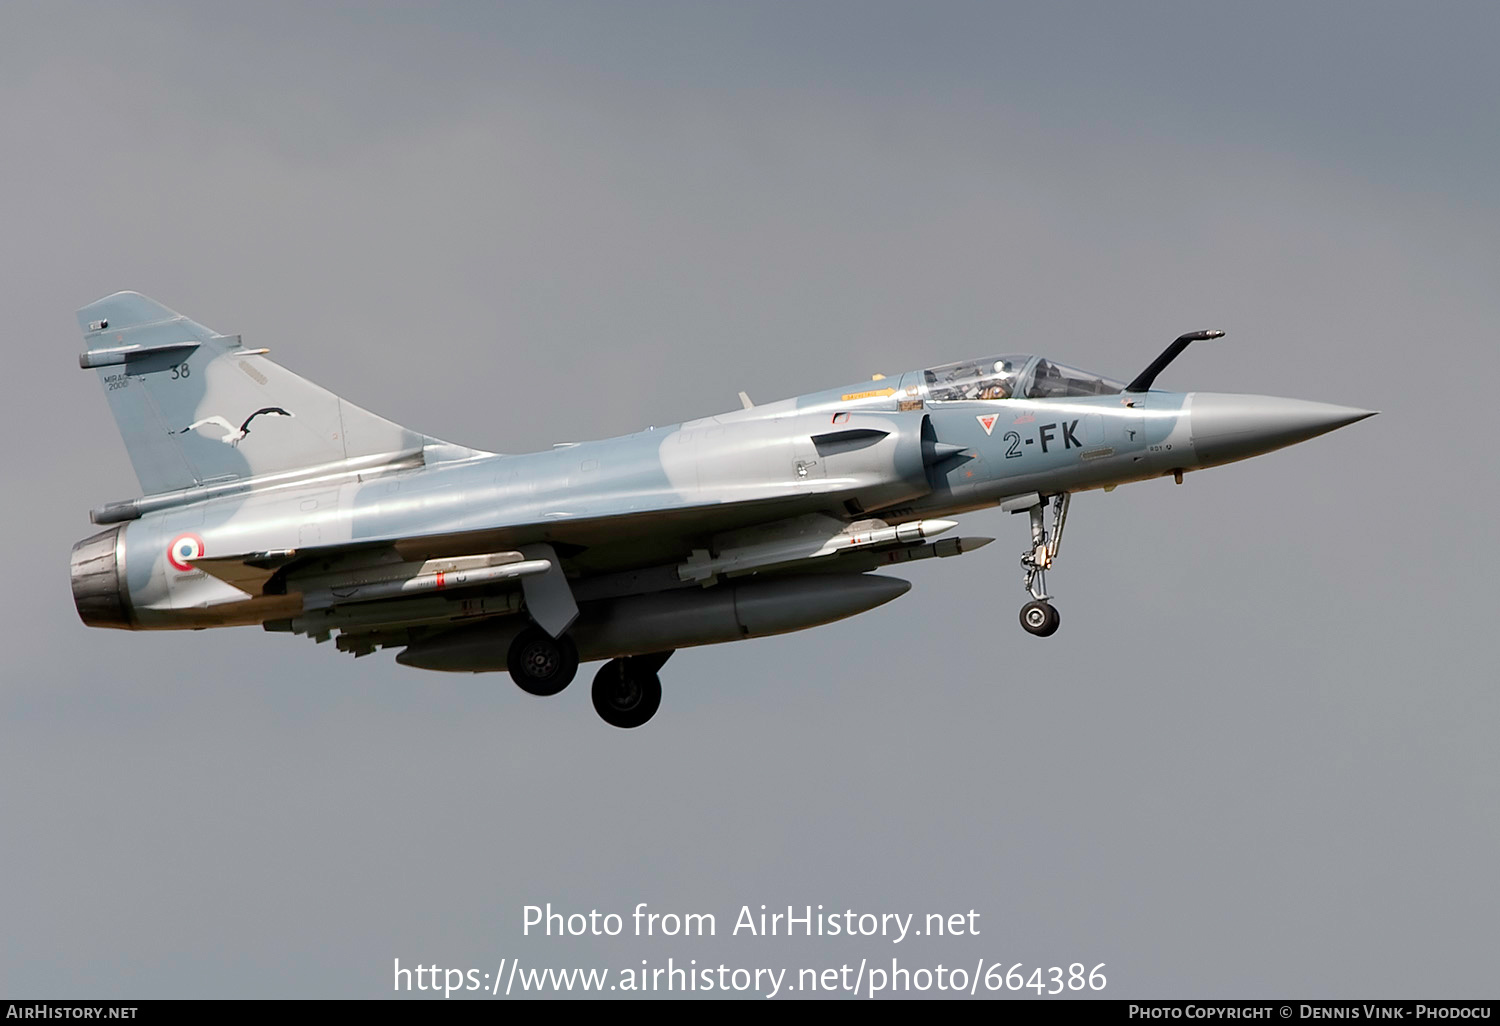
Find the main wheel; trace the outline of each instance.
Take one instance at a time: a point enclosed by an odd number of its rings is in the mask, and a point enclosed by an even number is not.
[[[507,666],[514,681],[523,690],[532,695],[549,696],[562,691],[575,677],[578,665],[578,656],[575,643],[567,635],[555,640],[539,627],[532,625],[520,632],[511,644],[507,659]]]
[[[650,720],[659,708],[662,693],[659,678],[655,673],[622,659],[615,659],[606,663],[595,676],[591,692],[594,707],[604,721],[613,726],[627,729],[641,726]]]
[[[1024,629],[1034,635],[1044,637],[1049,636],[1056,632],[1060,623],[1060,617],[1056,609],[1050,603],[1040,600],[1034,600],[1023,606],[1020,612],[1020,622]]]

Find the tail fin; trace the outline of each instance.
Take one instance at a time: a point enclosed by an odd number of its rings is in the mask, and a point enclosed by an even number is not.
[[[348,459],[418,449],[435,441],[366,411],[269,361],[262,350],[245,350],[238,336],[223,336],[136,292],[116,292],[77,311],[87,347],[79,362],[85,368],[96,368],[141,486],[147,495],[338,462]]]

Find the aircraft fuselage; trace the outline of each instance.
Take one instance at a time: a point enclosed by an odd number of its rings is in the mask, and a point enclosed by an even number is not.
[[[1211,330],[1182,335],[1127,385],[1033,355],[1014,354],[943,365],[755,407],[663,427],[526,454],[498,455],[436,440],[357,407],[248,348],[137,293],[122,291],[78,311],[86,346],[79,365],[97,372],[145,495],[94,511],[105,531],[75,545],[70,566],[75,604],[88,625],[139,630],[254,625],[336,643],[355,656],[394,647],[402,664],[447,671],[508,671],[529,694],[555,694],[571,681],[581,660],[608,660],[593,682],[594,707],[614,726],[638,726],[653,716],[661,694],[657,671],[675,649],[785,633],[852,616],[900,596],[909,582],[870,571],[975,551],[994,539],[951,536],[951,516],[990,506],[1028,514],[1031,540],[1021,559],[1028,601],[1019,616],[1025,631],[1050,636],[1060,621],[1046,589],[1072,494],[1224,464],[1301,441],[1371,415],[1366,411],[1275,397],[1153,391],[1153,380],[1191,343],[1223,335]]]
[[[263,598],[253,601],[229,584],[170,555],[173,539],[199,538],[198,558],[230,553],[292,551],[432,534],[479,532],[513,525],[658,513],[715,505],[724,507],[714,525],[728,531],[765,520],[768,504],[780,520],[818,512],[848,520],[874,516],[892,523],[953,515],[995,505],[1010,496],[1085,491],[1197,469],[1215,462],[1193,444],[1193,393],[1151,393],[1073,398],[921,402],[898,388],[887,394],[844,399],[867,386],[844,388],[598,441],[563,444],[544,452],[494,456],[217,499],[153,513],[124,525],[125,572],[135,627],[149,629],[255,623],[292,612],[296,602]],[[640,563],[647,553],[633,547],[597,556],[590,569],[601,573]],[[686,555],[650,540],[664,563]],[[1288,400],[1293,409],[1341,410]],[[815,438],[854,435],[843,442],[817,443]],[[946,455],[930,452],[939,445],[958,449]]]

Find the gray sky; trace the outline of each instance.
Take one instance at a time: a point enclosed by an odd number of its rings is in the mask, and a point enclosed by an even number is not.
[[[641,961],[815,968],[899,956],[903,965],[1107,963],[1108,996],[1494,996],[1500,808],[1493,628],[1497,254],[1497,12],[1493,4],[802,4],[116,5],[49,2],[0,5],[0,283],[9,313],[5,589],[0,592],[0,995],[382,997],[401,963],[635,966]],[[1173,364],[1160,386],[1277,394],[1380,409],[1382,417],[1245,465],[1079,497],[1053,585],[1064,627],[1046,642],[1019,630],[1021,521],[993,511],[965,517],[965,533],[1000,537],[980,554],[911,567],[912,593],[863,617],[800,635],[682,652],[665,668],[663,711],[638,733],[606,728],[588,705],[589,668],[556,700],[526,697],[505,677],[432,675],[253,630],[136,635],[81,627],[64,568],[91,506],[138,492],[96,381],[77,370],[74,308],[122,287],[143,291],[377,412],[440,437],[506,452],[623,432],[785,396],[990,351],[1036,351],[1113,376],[1131,376],[1180,331],[1219,326],[1230,334]],[[741,904],[982,914],[980,938],[907,941],[727,937]],[[566,910],[715,912],[721,936],[693,941],[522,938],[521,906],[549,901]]]

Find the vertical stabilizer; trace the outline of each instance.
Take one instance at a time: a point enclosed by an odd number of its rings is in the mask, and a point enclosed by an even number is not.
[[[363,410],[267,359],[264,350],[244,349],[238,336],[223,336],[136,292],[120,292],[83,307],[77,314],[87,344],[79,364],[97,372],[145,495],[261,476],[352,459],[419,449],[436,441]]]

